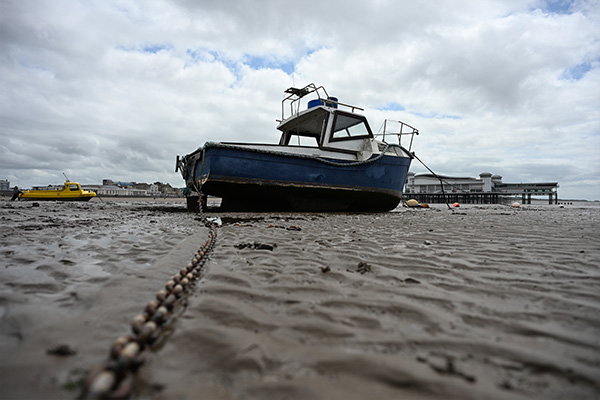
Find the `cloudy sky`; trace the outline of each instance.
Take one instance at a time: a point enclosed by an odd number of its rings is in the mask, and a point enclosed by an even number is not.
[[[82,183],[99,183],[105,178],[122,181],[167,182],[181,188],[185,183],[174,171],[176,155],[188,154],[207,141],[277,142],[276,118],[280,118],[283,91],[290,86],[321,85],[343,102],[362,106],[375,132],[385,118],[405,121],[421,131],[412,149],[431,168],[439,174],[476,177],[484,171],[502,175],[505,182],[558,181],[560,198],[600,199],[600,2],[596,0],[438,0],[406,1],[384,0],[303,1],[139,0],[0,0],[0,178],[23,187],[61,183],[63,173]],[[415,161],[410,169],[418,174],[426,170]]]

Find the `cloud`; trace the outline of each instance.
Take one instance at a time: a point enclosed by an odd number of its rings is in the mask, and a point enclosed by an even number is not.
[[[485,170],[503,175],[506,181],[560,181],[562,196],[600,199],[600,167],[597,156],[600,152],[600,7],[596,1],[522,1],[401,3],[389,0],[329,2],[308,1],[284,5],[274,0],[259,3],[179,0],[82,2],[67,0],[26,1],[6,0],[0,7],[0,175],[21,187],[60,182],[63,170],[82,183],[100,182],[102,178],[152,182],[158,180],[182,187],[183,181],[173,170],[175,155],[189,153],[208,141],[278,142],[275,119],[280,118],[282,94],[287,87],[316,82],[342,101],[363,107],[375,131],[385,118],[402,120],[420,129],[413,150],[438,173],[476,176]],[[412,170],[425,171],[415,163]]]

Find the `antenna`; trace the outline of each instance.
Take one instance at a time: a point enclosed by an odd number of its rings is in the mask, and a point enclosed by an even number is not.
[[[70,182],[70,181],[64,172],[63,171],[63,176],[65,176],[66,181]]]

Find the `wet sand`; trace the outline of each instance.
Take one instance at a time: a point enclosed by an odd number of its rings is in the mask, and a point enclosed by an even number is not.
[[[136,376],[136,399],[390,399],[403,398],[426,399],[594,399],[600,397],[600,207],[563,206],[463,206],[451,212],[444,204],[428,209],[399,209],[386,214],[222,213],[216,247],[200,281],[177,308],[166,339],[149,354],[147,362]],[[208,233],[196,216],[185,212],[183,200],[115,200],[100,202],[95,199],[86,204],[0,202],[0,399],[71,399],[79,395],[79,382],[91,368],[106,360],[112,340],[130,331],[130,321],[176,271],[186,264]],[[62,344],[75,353],[61,356],[46,353]]]

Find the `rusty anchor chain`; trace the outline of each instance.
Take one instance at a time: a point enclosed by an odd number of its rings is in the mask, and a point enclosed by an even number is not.
[[[207,242],[202,244],[189,263],[170,279],[163,288],[158,291],[154,300],[149,301],[146,305],[143,312],[133,318],[131,324],[132,334],[118,337],[111,346],[108,360],[94,368],[88,375],[79,399],[124,399],[130,397],[134,389],[134,375],[144,362],[144,352],[163,334],[163,327],[172,314],[175,306],[179,300],[196,280],[201,276],[202,269],[215,245],[216,241],[216,225],[205,217],[201,202],[199,211],[200,219],[209,230]]]

